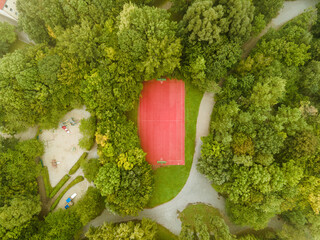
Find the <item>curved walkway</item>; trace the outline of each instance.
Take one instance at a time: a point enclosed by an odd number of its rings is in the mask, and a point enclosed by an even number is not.
[[[85,232],[88,229],[89,225],[98,226],[106,222],[115,222],[126,221],[134,219],[140,219],[144,217],[150,218],[163,225],[175,234],[179,235],[181,228],[181,222],[177,217],[178,212],[183,210],[188,204],[200,202],[212,205],[217,208],[223,213],[225,213],[225,202],[211,186],[208,180],[201,174],[197,171],[196,167],[200,154],[202,142],[200,138],[209,134],[210,119],[214,103],[213,94],[205,93],[203,97],[200,105],[197,123],[196,144],[193,162],[189,177],[185,185],[179,194],[172,200],[166,203],[151,209],[146,209],[140,213],[138,217],[123,217],[112,214],[106,210],[98,217],[90,222],[85,228]],[[276,27],[281,25],[303,12],[307,8],[315,5],[320,0],[299,0],[301,1],[286,2],[278,17],[272,20],[271,26],[272,25]],[[269,224],[270,227],[277,228],[281,227],[281,222],[276,219],[278,218],[273,218]],[[236,232],[242,228],[227,221],[231,232]]]
[[[295,1],[287,1],[285,2],[283,7],[280,11],[278,16],[272,19],[271,21],[265,29],[257,36],[250,39],[243,47],[244,51],[242,57],[242,58],[246,58],[262,36],[267,33],[270,28],[272,27],[277,29],[290,20],[302,13],[307,9],[311,7],[313,7],[320,1],[318,0],[299,0]]]

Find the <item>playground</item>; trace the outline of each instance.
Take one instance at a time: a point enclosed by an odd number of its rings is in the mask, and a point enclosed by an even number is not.
[[[163,79],[160,81],[152,80],[144,83],[144,87],[141,94],[138,117],[138,122],[139,134],[142,148],[147,154],[146,158],[148,162],[154,166],[169,165],[185,165],[185,85],[183,81],[175,80],[167,80]]]
[[[82,135],[79,130],[80,121],[81,119],[90,117],[90,113],[82,109],[74,109],[66,114],[61,120],[58,128],[50,130],[43,130],[39,136],[39,139],[44,142],[45,150],[44,154],[42,158],[43,165],[48,168],[49,178],[52,187],[56,186],[63,177],[69,173],[69,171],[85,151],[78,146],[78,142]],[[86,191],[91,184],[85,179],[83,181],[70,188],[64,195],[58,204],[58,208],[64,208],[67,198],[71,196],[72,194],[77,193],[77,195],[73,201],[76,202]],[[76,171],[64,185],[61,190],[65,188],[68,184],[78,176],[84,176],[81,168]],[[97,152],[93,153],[89,152],[90,157],[95,157]],[[92,151],[96,151],[95,147]]]

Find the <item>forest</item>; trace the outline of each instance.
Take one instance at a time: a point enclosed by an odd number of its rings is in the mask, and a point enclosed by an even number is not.
[[[225,198],[228,216],[235,224],[252,228],[252,232],[238,236],[232,235],[221,216],[212,216],[205,225],[201,216],[183,225],[179,239],[298,239],[320,239],[320,198],[319,117],[318,112],[320,96],[320,13],[312,8],[276,30],[271,28],[259,41],[249,54],[243,51],[246,42],[259,34],[278,13],[283,5],[284,0],[172,0],[172,6],[168,11],[154,7],[155,0],[74,0],[70,1],[48,0],[16,0],[19,13],[18,29],[25,31],[35,44],[13,51],[9,50],[17,37],[11,24],[0,24],[0,112],[0,131],[13,135],[34,126],[44,129],[56,128],[60,118],[70,110],[85,105],[92,117],[81,123],[82,132],[86,135],[80,142],[81,148],[90,149],[95,141],[98,145],[99,160],[89,160],[82,165],[85,175],[94,184],[70,211],[60,209],[40,218],[41,204],[36,180],[41,174],[39,159],[44,150],[43,143],[36,139],[22,141],[0,138],[0,239],[48,239],[66,240],[83,238],[82,228],[99,215],[105,207],[115,214],[135,216],[146,207],[154,189],[154,177],[152,168],[145,160],[146,155],[141,148],[136,126],[126,115],[134,109],[145,81],[163,77],[182,79],[203,92],[214,92],[216,102],[213,110],[209,136],[204,138],[197,170],[209,179],[213,187]],[[160,226],[148,219],[123,223],[106,223],[85,233],[87,239],[135,239],[161,239],[157,232]],[[275,215],[285,222],[281,231],[266,229],[265,235],[260,232]]]

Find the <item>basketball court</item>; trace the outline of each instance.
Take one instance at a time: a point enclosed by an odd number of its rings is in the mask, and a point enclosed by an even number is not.
[[[183,81],[177,80],[173,80],[159,81],[153,80],[145,82],[141,95],[139,107],[138,121],[139,133],[142,148],[147,154],[146,158],[149,163],[154,166],[165,165],[185,165],[185,86]]]

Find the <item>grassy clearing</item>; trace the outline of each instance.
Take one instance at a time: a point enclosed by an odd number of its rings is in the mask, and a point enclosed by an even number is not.
[[[52,188],[49,178],[48,168],[47,167],[43,167],[41,171],[41,174],[44,180],[45,189],[46,191],[46,195],[49,199],[50,196],[51,191],[52,193]]]
[[[193,227],[195,226],[195,216],[202,216],[202,219],[205,224],[209,226],[210,224],[210,217],[214,216],[218,216],[222,218],[223,218],[219,210],[211,206],[204,204],[200,203],[198,204],[189,204],[179,215],[180,220],[184,223]]]
[[[159,224],[157,224],[158,226],[158,231],[155,238],[157,240],[177,240],[179,239],[178,236],[169,231],[168,229]]]
[[[73,175],[80,167],[81,163],[85,160],[88,155],[88,152],[84,152],[80,157],[78,160],[72,167],[69,171],[69,175]]]
[[[9,52],[14,52],[15,50],[24,48],[31,45],[28,44],[23,42],[18,39],[10,46]]]
[[[70,177],[67,173],[59,182],[52,190],[52,192],[50,194],[50,198],[54,197],[56,194],[63,186],[70,178]]]
[[[188,178],[189,174],[192,164],[195,147],[196,127],[197,118],[200,104],[203,94],[202,92],[192,86],[191,83],[186,82],[185,85],[186,90],[185,107],[185,166],[168,166],[159,168],[154,171],[155,177],[155,186],[154,191],[147,206],[147,207],[151,208],[164,203],[172,199],[178,194],[185,184]]]
[[[58,204],[61,199],[68,190],[75,185],[80,182],[84,180],[84,177],[82,176],[78,176],[70,183],[69,184],[59,195],[50,208],[51,211],[55,209],[55,208]]]

